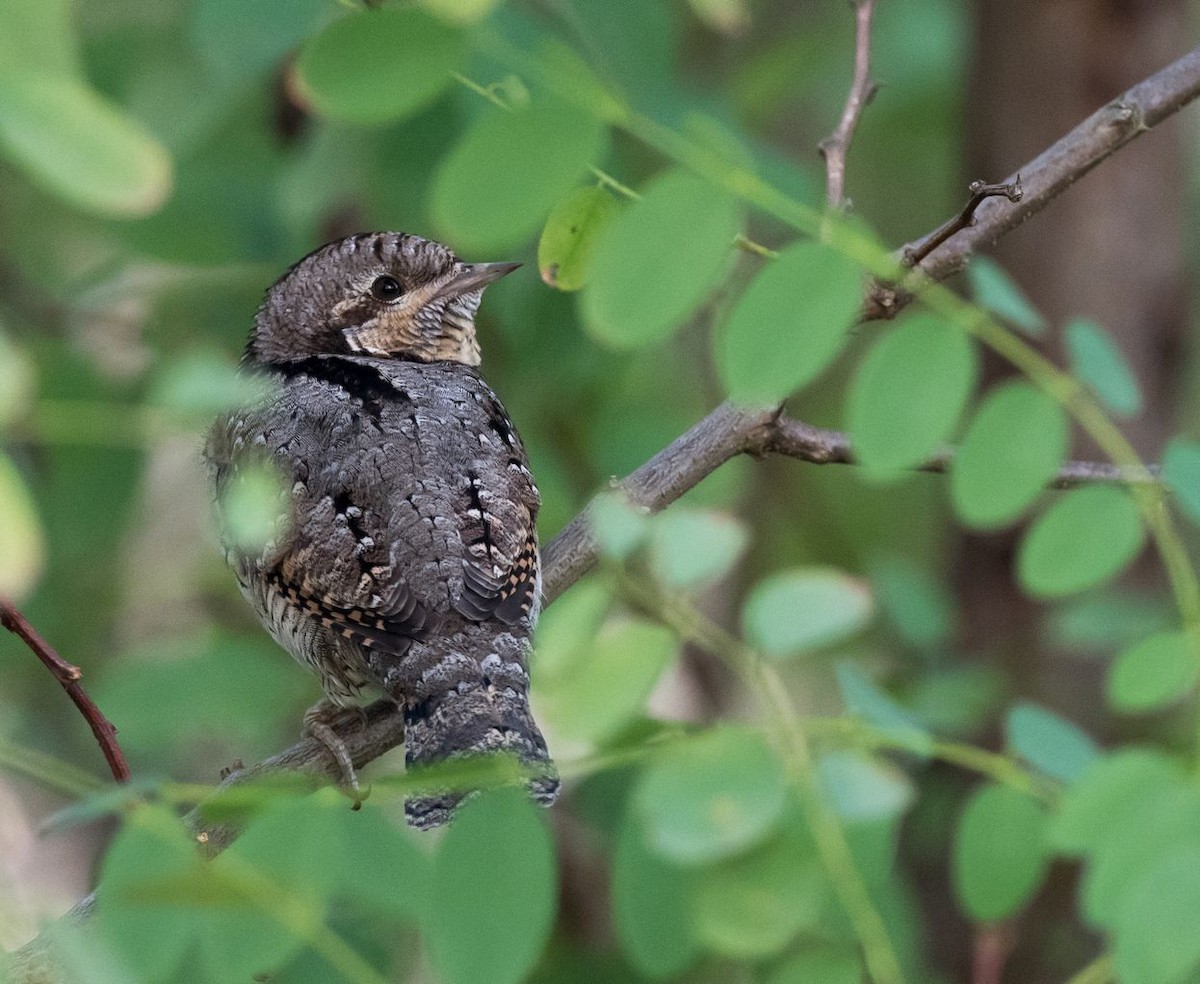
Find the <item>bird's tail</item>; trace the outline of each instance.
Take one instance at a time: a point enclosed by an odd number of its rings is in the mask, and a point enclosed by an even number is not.
[[[560,784],[544,739],[530,712],[528,664],[529,638],[506,631],[496,633],[493,627],[472,624],[451,638],[439,640],[434,646],[417,643],[406,657],[407,669],[419,671],[403,686],[406,721],[406,757],[409,769],[418,769],[446,761],[501,752],[512,754],[538,774],[527,783],[532,798],[546,806],[556,799]],[[423,829],[446,823],[465,794],[461,790],[410,798],[405,805],[408,823]]]

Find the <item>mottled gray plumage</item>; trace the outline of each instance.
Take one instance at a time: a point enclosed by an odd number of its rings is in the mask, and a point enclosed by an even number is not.
[[[218,419],[206,447],[220,501],[247,465],[270,461],[284,474],[285,517],[273,542],[252,552],[225,543],[242,591],[278,643],[315,671],[329,701],[344,708],[378,687],[405,707],[407,760],[414,766],[497,749],[511,751],[529,763],[546,763],[546,777],[530,783],[534,797],[549,804],[558,792],[546,746],[529,710],[527,666],[540,589],[535,522],[540,500],[522,446],[502,404],[479,375],[473,318],[485,285],[513,266],[464,264],[441,244],[400,233],[377,233],[331,243],[300,261],[270,290],[256,320],[244,364],[276,384],[269,398]],[[408,819],[420,827],[448,820],[456,796],[409,800]]]

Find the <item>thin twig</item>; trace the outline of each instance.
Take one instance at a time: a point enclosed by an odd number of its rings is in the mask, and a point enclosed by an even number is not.
[[[938,230],[905,245],[895,254],[901,262],[906,253],[928,253],[919,265],[920,274],[939,282],[961,269],[974,253],[995,243],[999,238],[1034,215],[1109,156],[1200,96],[1200,46],[1161,70],[1143,80],[1088,117],[1051,146],[1019,168],[1005,183],[1014,183],[1018,174],[1022,177],[1023,196],[1019,203],[1002,202],[993,198],[981,203],[974,214],[974,223],[934,249],[924,251],[925,240],[936,235]],[[879,283],[870,290],[864,313],[865,320],[893,317],[912,297],[901,286]]]
[[[13,604],[6,599],[0,597],[0,624],[23,640],[29,648],[52,673],[82,714],[91,729],[115,779],[119,782],[127,782],[132,776],[116,736],[118,730],[102,713],[80,685],[82,673],[79,668],[62,659],[57,653],[38,633]]]
[[[827,205],[832,210],[842,210],[846,207],[845,189],[846,157],[859,119],[865,106],[871,101],[877,89],[870,77],[870,52],[871,28],[875,0],[855,0],[856,32],[854,69],[852,81],[840,119],[833,133],[817,146],[825,161],[827,177]]]
[[[1003,196],[1013,203],[1020,202],[1024,194],[1019,173],[1011,183],[988,184],[980,180],[973,181],[968,188],[971,197],[961,212],[923,239],[917,245],[903,249],[903,264],[907,267],[915,266],[956,233],[973,225],[975,221],[975,213],[984,200],[990,197]]]

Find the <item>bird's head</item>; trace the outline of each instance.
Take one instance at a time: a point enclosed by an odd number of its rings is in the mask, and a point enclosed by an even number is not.
[[[257,314],[245,357],[254,363],[277,364],[321,354],[362,354],[427,362],[452,361],[478,366],[480,357],[474,321],[484,287],[520,266],[515,263],[465,263],[441,243],[404,233],[382,232],[355,235],[323,246],[299,261],[271,287]]]

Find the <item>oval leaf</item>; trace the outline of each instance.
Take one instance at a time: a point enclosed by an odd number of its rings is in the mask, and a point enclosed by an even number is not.
[[[1200,524],[1200,443],[1186,440],[1182,438],[1175,438],[1168,443],[1164,451],[1163,466],[1163,477],[1170,489],[1175,493],[1177,503],[1186,516],[1195,523]]]
[[[505,790],[477,795],[461,807],[436,856],[424,934],[434,967],[444,984],[514,984],[524,978],[538,958],[552,929],[557,901],[556,866],[552,841],[535,807],[521,791]]]
[[[341,121],[360,124],[382,124],[410,115],[433,101],[449,83],[466,50],[461,33],[419,9],[388,9],[365,10],[337,21],[315,37],[302,49],[295,67],[295,83],[301,97],[320,115]]]
[[[624,952],[636,969],[654,980],[677,977],[694,959],[698,950],[691,928],[685,903],[684,873],[648,851],[642,842],[641,832],[635,823],[624,823],[618,839],[613,871],[612,898],[613,914],[617,938]]]
[[[615,346],[629,347],[649,345],[669,337],[718,285],[730,256],[732,243],[741,222],[736,200],[696,176],[680,171],[672,171],[654,181],[643,197],[627,209],[602,232],[593,260],[593,279],[582,295],[582,311],[586,326],[597,339]]]
[[[862,295],[862,274],[856,263],[820,243],[804,242],[789,247],[759,272],[736,304],[718,341],[717,364],[728,394],[735,401],[748,404],[777,403],[818,376],[840,352],[849,328],[856,322]]]
[[[1038,336],[1044,333],[1046,325],[1045,319],[1003,268],[989,257],[977,256],[972,260],[967,273],[976,302],[1000,317],[1031,335]]]
[[[1006,718],[1005,727],[1008,744],[1015,753],[1045,774],[1068,783],[1077,780],[1099,756],[1099,750],[1092,738],[1072,723],[1036,704],[1021,702],[1013,707]]]
[[[967,429],[951,466],[950,483],[951,499],[958,517],[967,525],[983,529],[997,529],[1017,520],[1055,475],[1066,456],[1069,432],[1066,418],[1057,402],[1027,382],[1016,381],[999,385],[984,399]]]
[[[1156,633],[1122,652],[1113,663],[1107,679],[1107,694],[1110,705],[1116,710],[1127,713],[1137,713],[1159,709],[1181,698],[1195,686],[1200,668],[1192,641],[1186,631]]]
[[[856,459],[876,478],[893,477],[886,474],[918,466],[934,454],[952,435],[977,378],[977,356],[973,341],[957,328],[926,313],[912,316],[874,345],[855,374],[848,397],[847,417]]]
[[[1095,586],[1113,577],[1137,555],[1143,543],[1144,531],[1134,503],[1127,492],[1116,488],[1099,486],[1069,491],[1040,516],[1029,529],[1020,546],[1017,561],[1019,580],[1026,591],[1035,596],[1057,597]]]
[[[650,547],[651,567],[657,577],[670,587],[693,587],[712,583],[724,575],[736,561],[746,547],[749,535],[745,525],[734,516],[717,511],[677,506],[654,519]]]
[[[779,761],[757,733],[740,728],[724,727],[668,748],[645,770],[634,792],[633,807],[642,824],[650,849],[682,864],[702,864],[735,854],[763,839],[777,823],[786,803],[786,779]]]
[[[988,785],[972,796],[959,823],[954,846],[954,882],[957,895],[965,911],[976,921],[987,922],[1005,918],[1013,913],[1030,898],[1040,882],[1047,863],[1045,844],[1047,821],[1042,808],[1031,798],[1006,787]]]
[[[171,160],[166,150],[135,122],[89,88],[68,78],[6,75],[0,83],[0,149],[44,189],[88,211],[115,216],[140,216],[157,210],[166,199],[172,186]]]
[[[754,646],[769,657],[789,658],[820,647],[842,641],[858,632],[869,622],[873,612],[872,598],[867,584],[842,572],[827,568],[809,568],[775,574],[758,582],[745,605],[742,616],[744,630]]]
[[[1200,909],[1200,839],[1193,836],[1183,843],[1173,845],[1132,881],[1120,902],[1113,925],[1115,967],[1120,981],[1130,984],[1174,984],[1194,980],[1197,966],[1200,962],[1200,936],[1195,931],[1195,916]]]
[[[596,242],[601,231],[617,213],[618,205],[610,193],[602,187],[595,186],[577,189],[558,202],[548,217],[538,245],[538,266],[543,281],[551,287],[565,291],[577,291],[586,283],[590,273],[590,265]]]
[[[443,161],[433,179],[430,208],[434,220],[458,249],[486,253],[511,247],[527,239],[538,229],[553,206],[579,179],[588,166],[603,155],[607,138],[603,123],[555,99],[543,99],[513,113],[490,109],[477,120]]]
[[[1068,360],[1072,373],[1088,386],[1100,401],[1117,416],[1126,417],[1136,415],[1142,407],[1142,400],[1135,376],[1115,343],[1098,325],[1084,319],[1075,319],[1067,325],[1064,332]]]

